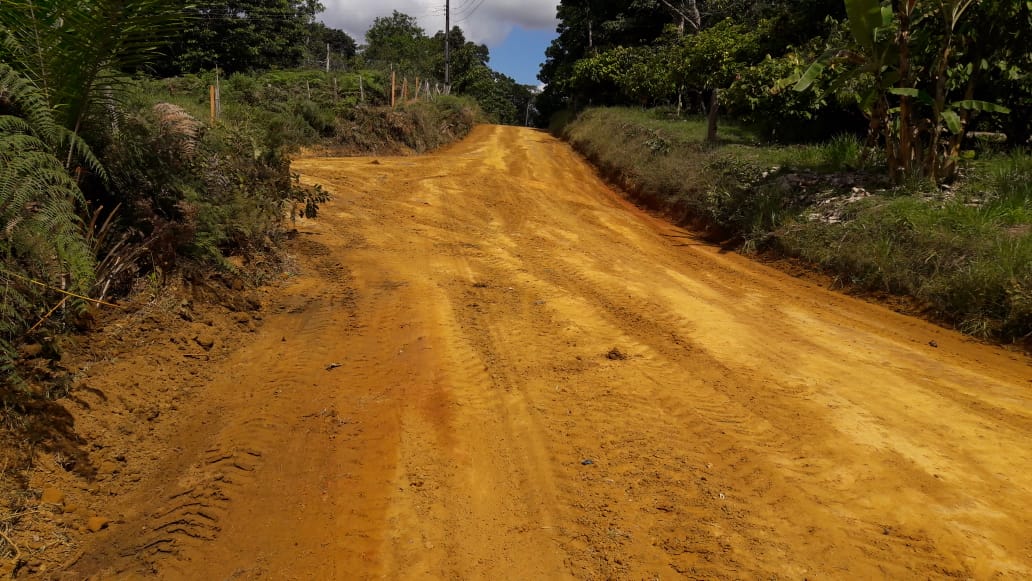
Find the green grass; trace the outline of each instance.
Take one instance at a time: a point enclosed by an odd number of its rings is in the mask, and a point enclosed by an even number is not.
[[[651,131],[659,131],[675,140],[687,142],[701,143],[705,141],[708,123],[706,117],[698,116],[676,118],[667,110],[650,110],[635,108],[608,108],[606,112],[623,122],[633,124]],[[718,135],[720,142],[745,144],[756,143],[760,140],[757,134],[749,128],[730,121],[720,121]]]
[[[913,296],[938,317],[975,336],[1014,340],[1032,335],[1032,156],[1027,151],[995,152],[968,164],[963,180],[942,191],[927,186],[891,189],[884,183],[880,156],[851,135],[838,136],[825,143],[802,145],[759,145],[748,129],[725,123],[721,125],[722,137],[717,145],[705,143],[705,119],[664,119],[664,112],[612,108],[587,110],[565,126],[563,133],[572,144],[643,203],[666,210],[680,220],[708,229],[723,240],[737,240],[745,250],[768,249],[808,260],[852,287]],[[833,220],[826,216],[829,203],[837,209]],[[854,185],[867,189],[855,197]]]

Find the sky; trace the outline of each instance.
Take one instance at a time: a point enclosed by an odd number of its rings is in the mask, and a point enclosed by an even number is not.
[[[555,36],[557,0],[451,0],[451,24],[462,28],[468,40],[488,45],[491,57],[490,66],[523,84],[538,85],[537,75],[545,50]],[[360,44],[364,43],[365,32],[376,17],[389,15],[395,10],[415,17],[430,36],[444,28],[444,0],[321,0],[326,10],[320,17],[328,26],[346,31]]]

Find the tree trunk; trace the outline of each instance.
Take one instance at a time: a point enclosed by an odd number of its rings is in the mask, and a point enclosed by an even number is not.
[[[590,9],[588,11],[587,33],[588,31],[588,51],[593,54],[593,37],[592,22],[591,18]]]
[[[956,176],[957,168],[956,161],[959,157],[968,124],[970,120],[972,112],[971,110],[964,110],[960,113],[961,121],[961,131],[951,136],[947,143],[947,149],[945,153],[945,157],[950,163],[940,172],[941,178],[946,180],[951,179]],[[964,96],[964,100],[970,100],[974,98],[974,90],[981,73],[977,70],[969,77]],[[980,56],[979,52],[976,50],[974,62],[978,62],[982,59],[976,57]]]
[[[900,98],[898,144],[899,166],[900,175],[892,178],[897,181],[910,176],[914,172],[913,163],[916,156],[912,124],[911,97],[903,94]],[[901,88],[912,89],[914,85],[912,77],[909,45],[910,35],[911,12],[914,2],[910,1],[901,7],[899,14],[899,29],[897,40],[900,53],[899,60]]]
[[[697,6],[696,0],[688,0],[687,5],[687,11],[689,20],[696,32],[701,31],[701,15]]]
[[[926,166],[931,179],[937,183],[941,180],[952,177],[952,173],[955,168],[947,167],[941,167],[950,163],[940,151],[940,134],[942,130],[942,115],[945,108],[947,72],[947,67],[951,49],[953,33],[952,27],[947,29],[936,71],[936,81],[935,94],[933,98],[933,110],[931,122],[931,134],[929,148],[927,155]]]
[[[707,129],[707,142],[716,142],[717,140],[719,105],[719,89],[712,89],[707,118],[708,122]]]

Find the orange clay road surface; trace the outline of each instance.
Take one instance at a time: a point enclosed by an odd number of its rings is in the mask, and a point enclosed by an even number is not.
[[[301,158],[292,165],[306,183],[320,184],[334,195],[316,220],[304,221],[293,247],[300,274],[276,291],[280,308],[221,365],[205,393],[205,412],[187,416],[158,476],[122,500],[123,519],[94,542],[72,571],[101,578],[232,579],[1026,579],[1032,577],[1032,367],[1026,357],[970,341],[956,333],[826,290],[715,247],[635,208],[606,186],[567,145],[540,131],[480,125],[465,141],[437,153],[418,157]]]

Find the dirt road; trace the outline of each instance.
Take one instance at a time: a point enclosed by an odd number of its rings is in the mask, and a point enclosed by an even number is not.
[[[301,273],[281,291],[261,330],[216,369],[195,413],[185,413],[161,469],[116,503],[123,511],[74,565],[76,574],[148,575],[171,579],[719,579],[1030,578],[1032,567],[1032,369],[1026,358],[968,341],[959,335],[823,289],[713,247],[632,207],[605,186],[565,144],[534,130],[481,126],[465,141],[433,156],[394,158],[304,159],[293,164],[306,182],[322,184],[335,195],[317,220],[304,223],[295,246]]]

